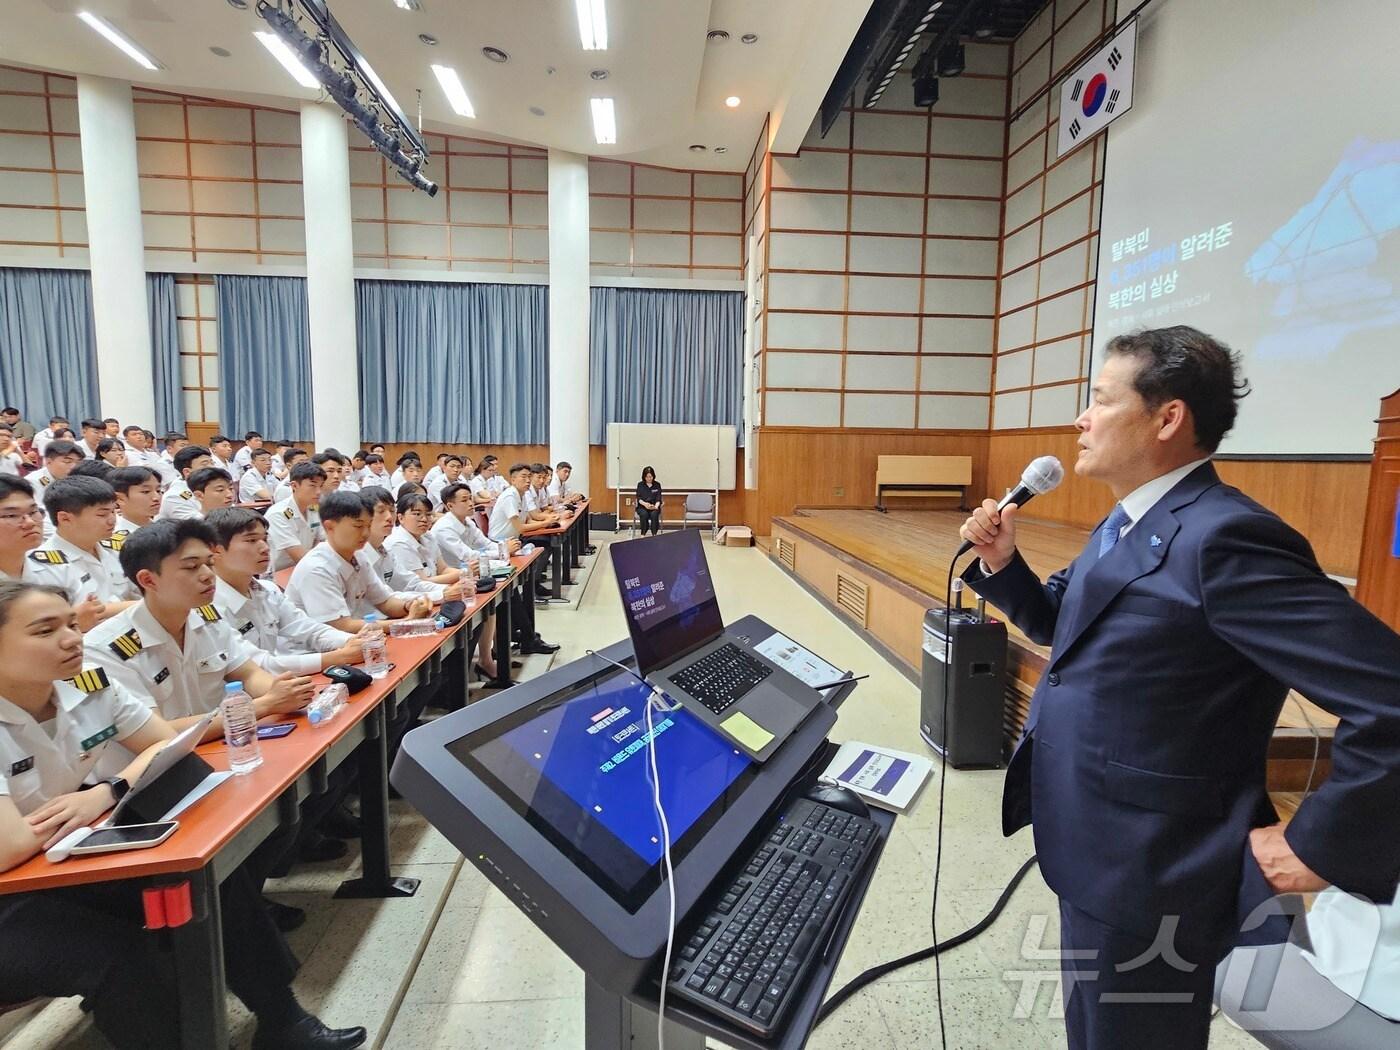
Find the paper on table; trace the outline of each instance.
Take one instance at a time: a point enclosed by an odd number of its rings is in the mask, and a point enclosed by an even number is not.
[[[810,687],[826,685],[845,677],[844,673],[780,633],[775,632],[754,647],[755,651],[777,664]]]
[[[759,752],[774,739],[774,734],[763,727],[742,711],[732,715],[720,724],[720,728],[744,746],[755,752]]]

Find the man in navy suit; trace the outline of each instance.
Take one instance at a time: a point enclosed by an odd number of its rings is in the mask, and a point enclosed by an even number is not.
[[[1390,901],[1400,880],[1400,638],[1321,572],[1307,541],[1274,514],[1220,481],[1209,459],[1235,421],[1237,402],[1247,392],[1234,352],[1194,328],[1181,326],[1115,337],[1082,416],[1076,474],[1106,483],[1119,502],[1072,565],[1041,583],[1015,549],[1015,505],[1000,512],[989,499],[961,527],[979,558],[963,578],[1052,654],[1032,700],[1026,730],[1008,767],[1003,804],[1005,835],[1031,823],[1043,876],[1059,897],[1068,1045],[1086,1050],[1191,1050],[1206,1047],[1215,965],[1238,939],[1245,917],[1275,894],[1317,891],[1330,884],[1377,901]],[[1330,777],[1309,797],[1284,831],[1264,789],[1268,742],[1290,686],[1338,716]]]

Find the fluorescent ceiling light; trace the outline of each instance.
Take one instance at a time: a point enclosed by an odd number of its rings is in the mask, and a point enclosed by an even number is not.
[[[421,10],[422,7],[421,0],[394,0],[395,6],[403,10],[412,11]]]
[[[282,39],[271,31],[255,31],[253,34],[295,80],[303,87],[311,89],[319,89],[322,85]]]
[[[475,118],[476,114],[457,73],[452,67],[436,64],[430,67],[437,78],[444,93],[453,109],[458,115],[469,118]]]
[[[576,4],[582,45],[584,50],[606,50],[608,46],[608,38],[605,5],[604,0],[576,0]]]
[[[616,129],[614,103],[613,98],[591,98],[591,106],[596,140],[598,144],[616,144]]]
[[[162,67],[145,53],[107,21],[99,16],[87,11],[79,11],[78,17],[144,68],[155,71]]]

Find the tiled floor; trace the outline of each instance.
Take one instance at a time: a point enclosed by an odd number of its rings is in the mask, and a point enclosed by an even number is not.
[[[303,965],[296,986],[303,1001],[331,1024],[365,1024],[372,1033],[371,1045],[401,1050],[474,1050],[507,1046],[524,1050],[582,1050],[583,974],[405,803],[394,803],[394,871],[424,880],[415,898],[383,902],[335,901],[329,894],[358,860],[306,867],[274,886],[274,896],[309,909],[309,922],[291,938]],[[1054,975],[1057,926],[1053,896],[1033,869],[996,923],[980,937],[942,958],[947,1046],[958,1048],[1051,1048],[1064,1046]],[[917,689],[756,549],[706,547],[726,618],[755,612],[836,664],[870,675],[843,708],[834,736],[921,751],[916,728]],[[1032,849],[1027,832],[1006,840],[999,833],[1000,773],[950,771],[946,786],[945,835],[939,908],[940,939],[969,927],[984,915]],[[837,987],[868,966],[925,947],[931,940],[929,917],[939,785],[931,781],[909,816],[898,821],[836,978]],[[808,1045],[816,1050],[899,1050],[937,1046],[938,1027],[933,962],[897,971],[853,998],[816,1031]],[[576,608],[540,609],[540,632],[563,647],[553,660],[565,662],[626,635],[611,569],[601,556]],[[73,1000],[49,1003],[3,1044],[6,1050],[102,1046]],[[1211,1047],[1258,1047],[1256,1041],[1217,1018]],[[249,1020],[235,1004],[236,1047],[249,1045]],[[533,656],[522,676],[543,673],[550,661]]]

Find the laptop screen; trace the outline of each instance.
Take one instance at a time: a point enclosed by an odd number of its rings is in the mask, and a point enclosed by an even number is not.
[[[627,619],[639,673],[646,675],[721,636],[724,627],[698,530],[681,530],[609,545],[610,552]]]

